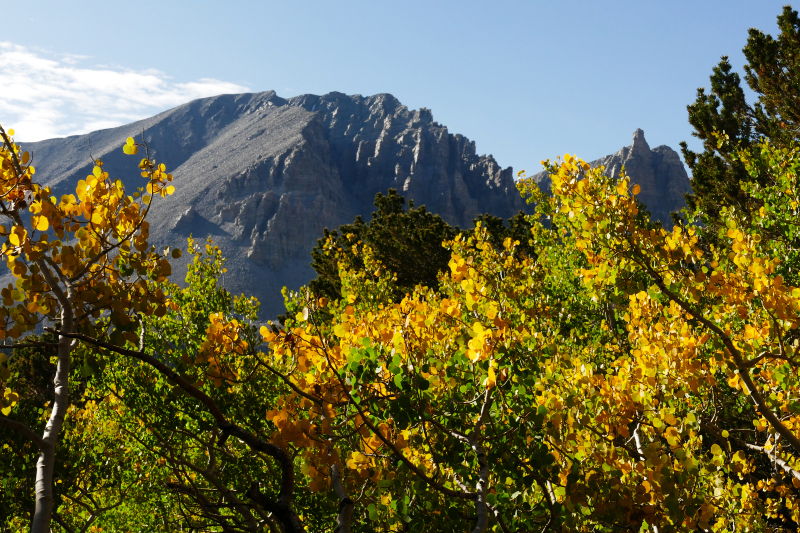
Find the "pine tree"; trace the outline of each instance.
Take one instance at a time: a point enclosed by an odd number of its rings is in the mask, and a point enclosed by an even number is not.
[[[800,125],[800,19],[797,12],[787,5],[777,20],[781,32],[777,39],[755,28],[751,29],[743,52],[747,61],[744,80],[759,98],[753,105],[747,102],[739,74],[734,72],[727,56],[723,56],[710,77],[711,91],[707,94],[704,88],[699,88],[695,102],[688,106],[689,120],[694,129],[693,135],[703,141],[703,152],[691,151],[685,142],[681,143],[682,153],[693,174],[692,185],[693,193],[686,196],[689,209],[697,214],[709,226],[724,226],[725,222],[719,214],[723,207],[735,207],[748,219],[761,204],[743,190],[742,181],[754,181],[765,186],[770,174],[749,175],[737,155],[736,150],[747,150],[760,140],[766,138],[779,147],[788,146],[797,139]]]

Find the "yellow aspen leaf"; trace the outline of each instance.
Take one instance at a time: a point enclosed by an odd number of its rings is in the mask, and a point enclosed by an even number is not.
[[[260,333],[262,337],[265,342],[273,342],[276,338],[276,337],[275,333],[265,326],[261,326],[260,331]]]
[[[20,246],[25,240],[27,236],[27,233],[25,229],[19,226],[15,226],[9,236],[9,242],[14,246]]]
[[[488,370],[487,377],[484,384],[487,389],[493,389],[496,384],[496,374],[494,368],[490,366]]]
[[[35,230],[42,231],[47,231],[50,225],[47,217],[41,215],[33,216],[33,225]]]

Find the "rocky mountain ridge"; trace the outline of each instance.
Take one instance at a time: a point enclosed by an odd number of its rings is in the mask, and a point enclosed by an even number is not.
[[[307,95],[284,99],[271,92],[221,96],[197,100],[133,124],[67,138],[23,144],[36,160],[37,175],[58,194],[74,191],[75,183],[91,172],[90,143],[93,157],[104,160],[106,169],[130,187],[142,186],[134,162],[120,150],[128,136],[143,137],[151,148],[151,157],[166,164],[175,177],[176,194],[154,204],[150,214],[151,241],[161,246],[185,247],[189,233],[200,239],[210,234],[228,258],[226,283],[231,292],[252,294],[260,298],[265,316],[274,316],[282,311],[281,287],[297,288],[314,277],[309,264],[311,250],[325,227],[333,228],[353,220],[358,213],[368,219],[375,194],[393,188],[453,224],[469,227],[473,218],[484,212],[507,218],[526,207],[515,188],[512,168],[503,169],[491,156],[478,156],[475,143],[437,123],[428,109],[410,110],[389,93],[366,97],[333,92],[323,96]]]

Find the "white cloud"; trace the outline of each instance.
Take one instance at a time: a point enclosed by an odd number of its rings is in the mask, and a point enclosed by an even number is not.
[[[198,98],[223,94],[248,92],[246,87],[214,79],[203,79],[186,83],[173,83],[165,73],[153,69],[135,71],[119,67],[105,66],[82,68],[77,66],[88,58],[69,54],[54,59],[44,52],[0,41],[0,123],[15,129],[17,138],[29,142],[50,138],[85,133],[99,129],[113,127],[151,116],[161,111]]]

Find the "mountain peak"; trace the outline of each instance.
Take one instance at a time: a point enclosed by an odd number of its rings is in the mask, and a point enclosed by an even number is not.
[[[644,130],[637,128],[633,134],[633,138],[632,147],[633,151],[645,151],[649,152],[651,150],[645,138]]]

